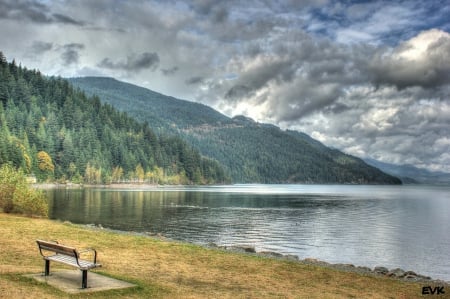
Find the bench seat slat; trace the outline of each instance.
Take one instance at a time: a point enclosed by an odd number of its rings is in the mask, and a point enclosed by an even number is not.
[[[58,254],[50,256],[49,256],[44,259],[63,263],[85,270],[91,269],[99,266],[99,264],[96,264],[85,260],[79,259],[78,260],[79,265],[78,266],[76,258],[69,256],[62,255]]]

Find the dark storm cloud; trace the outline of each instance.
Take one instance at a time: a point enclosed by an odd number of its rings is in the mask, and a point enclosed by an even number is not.
[[[68,16],[56,13],[52,14],[54,21],[61,23],[69,24],[74,25],[80,26],[84,25],[84,22],[78,21]]]
[[[53,43],[51,43],[40,41],[34,41],[31,47],[34,54],[41,54],[46,52],[52,50],[53,46]]]
[[[11,19],[25,21],[29,21],[35,23],[42,23],[46,24],[55,23],[60,23],[80,26],[84,25],[84,22],[76,20],[66,15],[58,13],[52,13],[50,8],[46,5],[40,2],[31,0],[21,0],[17,1],[13,0],[0,0],[0,18]]]
[[[193,1],[191,5],[196,12],[202,15],[210,17],[211,21],[214,23],[222,23],[228,19],[229,13],[228,9],[225,5],[227,4],[215,1],[209,0],[197,0]]]
[[[375,51],[372,47],[336,45],[327,40],[313,40],[310,36],[300,33],[289,33],[272,42],[277,45],[273,52],[277,54],[270,56],[264,53],[259,54],[254,57],[249,57],[247,63],[241,63],[249,66],[241,70],[238,78],[225,94],[225,98],[234,102],[250,98],[257,94],[262,94],[266,100],[259,98],[258,102],[264,100],[271,109],[267,113],[270,117],[279,121],[292,121],[333,105],[343,94],[345,89],[348,85],[359,84],[366,81],[369,75],[366,71],[367,67],[366,57]],[[283,40],[293,40],[292,44],[279,47]],[[335,108],[328,111],[337,111]]]
[[[128,71],[138,71],[146,69],[153,70],[153,71],[159,66],[160,60],[159,55],[154,52],[152,53],[146,52],[139,55],[129,55],[125,61],[114,62],[109,58],[105,58],[97,65],[102,68],[123,70]]]
[[[252,90],[250,87],[243,85],[235,85],[229,89],[226,93],[224,97],[227,99],[234,101],[237,101],[250,95],[250,94]]]
[[[200,84],[204,82],[204,78],[199,76],[196,76],[188,78],[185,82],[187,85],[195,85]]]
[[[162,72],[164,76],[171,76],[175,74],[179,69],[179,68],[175,66],[176,67],[174,67],[167,69],[161,69],[161,73]]]
[[[237,83],[228,90],[225,96],[227,98],[236,100],[236,99],[248,96],[248,93],[254,92],[266,86],[270,81],[281,82],[288,82],[293,79],[296,68],[296,62],[288,59],[268,58],[262,57],[254,67],[251,67],[247,70],[242,72]]]
[[[63,59],[63,64],[66,66],[73,64],[77,64],[79,61],[79,51],[84,49],[86,47],[82,44],[76,43],[70,43],[72,44],[67,44],[62,47],[63,51],[61,55],[62,61]]]

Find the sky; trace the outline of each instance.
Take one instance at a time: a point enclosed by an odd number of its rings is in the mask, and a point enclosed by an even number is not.
[[[223,1],[201,0],[183,1],[65,0],[0,0],[0,49],[9,61],[13,60],[31,69],[38,69],[46,75],[68,77],[91,76],[108,76],[175,97],[208,105],[228,116],[245,115],[259,122],[275,124],[281,128],[302,131],[329,146],[363,158],[373,158],[387,163],[408,164],[432,170],[450,172],[450,2],[433,0],[393,1],[269,0]]]

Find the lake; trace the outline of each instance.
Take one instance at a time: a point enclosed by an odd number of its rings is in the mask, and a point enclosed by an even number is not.
[[[50,204],[49,218],[84,224],[94,224],[113,229],[127,231],[160,233],[169,238],[203,245],[213,243],[220,245],[252,245],[258,251],[269,251],[296,255],[301,259],[312,257],[332,263],[349,263],[359,266],[397,268],[413,271],[437,279],[450,280],[450,188],[430,186],[369,186],[325,185],[234,185],[230,186],[188,187],[166,187],[130,190],[95,188],[46,190]]]

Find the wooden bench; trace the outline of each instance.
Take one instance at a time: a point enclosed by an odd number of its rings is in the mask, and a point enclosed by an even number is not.
[[[45,261],[45,276],[50,276],[50,261],[58,262],[66,264],[77,268],[82,271],[82,289],[87,288],[87,271],[97,267],[101,267],[101,264],[97,264],[97,254],[96,250],[92,249],[87,249],[79,251],[75,248],[63,245],[55,241],[50,241],[36,240],[38,245],[40,253]],[[80,258],[81,254],[88,253],[89,251],[93,257],[92,261],[86,260]]]

